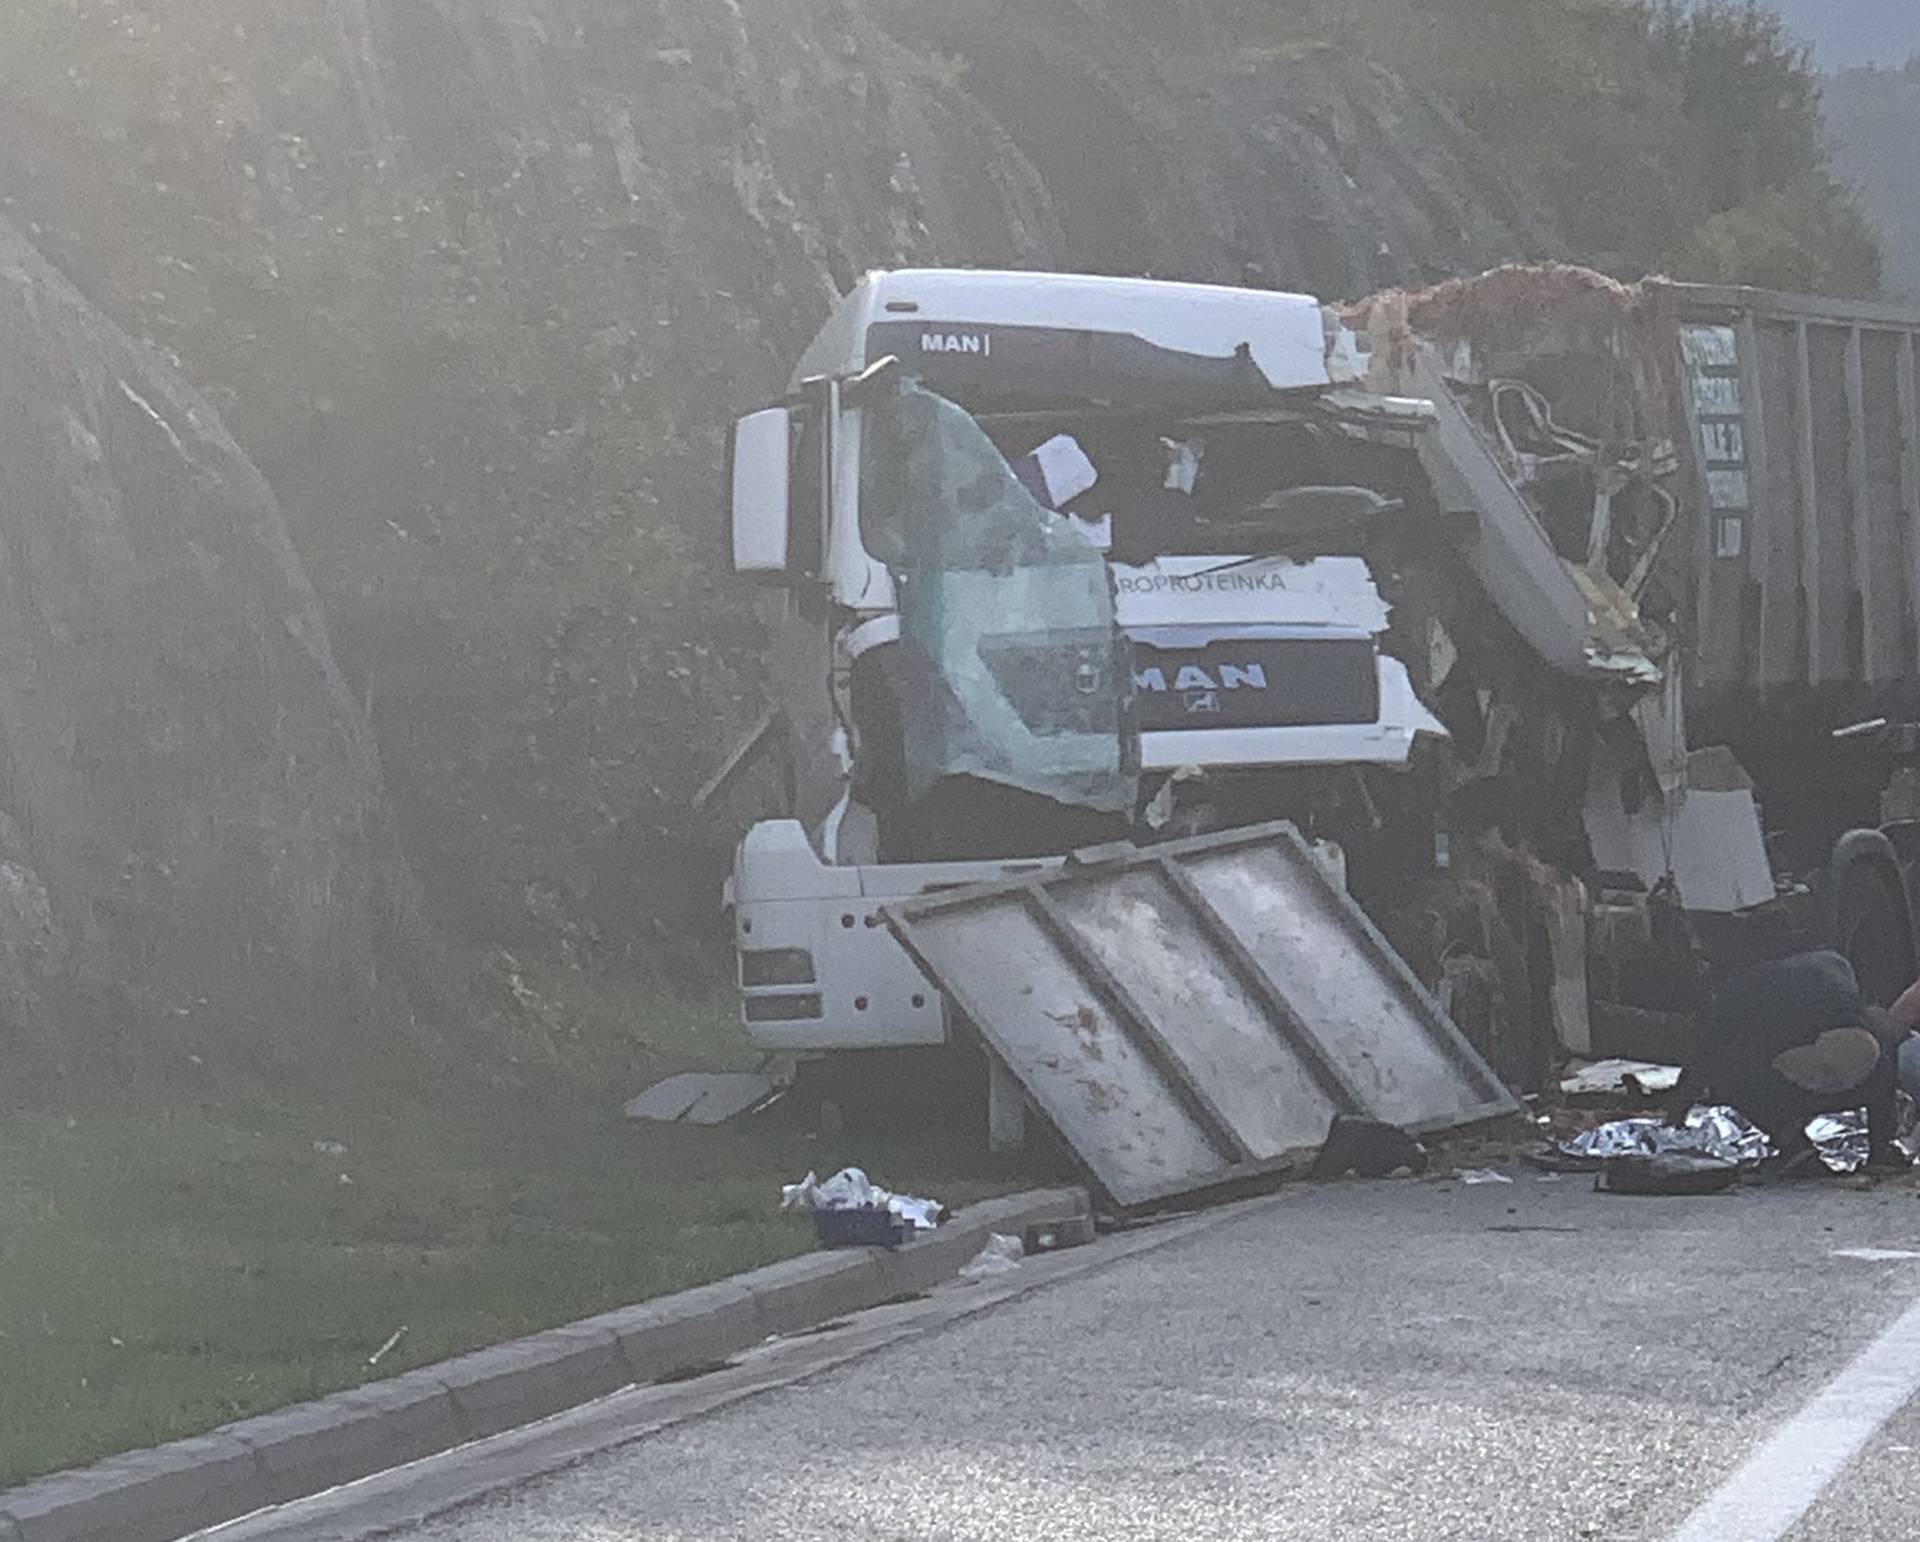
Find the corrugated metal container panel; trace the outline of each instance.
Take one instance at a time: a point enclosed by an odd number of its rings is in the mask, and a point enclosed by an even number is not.
[[[1695,508],[1697,681],[1708,688],[1759,690],[1835,685],[1867,688],[1920,684],[1920,418],[1916,418],[1915,351],[1920,312],[1746,290],[1670,285],[1685,392]]]

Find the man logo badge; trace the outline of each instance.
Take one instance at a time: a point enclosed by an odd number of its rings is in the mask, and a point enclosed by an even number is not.
[[[1242,665],[1220,664],[1214,674],[1198,664],[1181,665],[1170,685],[1165,670],[1157,665],[1137,671],[1135,677],[1136,688],[1141,692],[1164,694],[1172,691],[1186,697],[1203,694],[1214,698],[1217,707],[1218,693],[1245,689],[1265,691],[1269,684],[1264,666],[1255,662]]]
[[[985,333],[924,331],[920,339],[921,353],[962,354],[991,357],[991,335]]]

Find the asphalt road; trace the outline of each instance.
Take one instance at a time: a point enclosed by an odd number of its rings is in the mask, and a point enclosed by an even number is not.
[[[616,1539],[1165,1539],[1670,1539],[1906,1542],[1920,1533],[1920,1403],[1920,1313],[1900,1324],[1920,1296],[1920,1194],[1908,1185],[1863,1192],[1823,1183],[1685,1201],[1596,1196],[1580,1178],[1545,1183],[1518,1169],[1515,1184],[1353,1183],[1287,1194],[1213,1227],[638,1440],[405,1532],[417,1542],[612,1542]],[[1862,1248],[1916,1255],[1872,1260],[1837,1255]]]

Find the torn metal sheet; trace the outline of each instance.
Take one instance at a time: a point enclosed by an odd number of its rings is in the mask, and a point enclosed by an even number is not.
[[[773,1095],[777,1084],[769,1077],[755,1073],[709,1073],[689,1072],[673,1076],[653,1085],[625,1105],[626,1116],[658,1122],[681,1122],[706,1126],[717,1125],[759,1106]]]
[[[1436,350],[1425,343],[1417,346],[1407,386],[1435,403],[1436,429],[1421,438],[1419,455],[1445,510],[1475,513],[1477,533],[1465,553],[1486,592],[1536,653],[1558,672],[1652,686],[1660,682],[1663,670],[1639,640],[1637,612],[1623,593],[1562,559],[1534,512],[1448,384]]]
[[[888,924],[1122,1208],[1144,1208],[1270,1168],[1279,1158],[1318,1147],[1335,1113],[1380,1120],[1417,1134],[1515,1112],[1517,1103],[1353,902],[1334,886],[1292,825],[1274,824],[1114,855],[996,885],[899,902],[885,911]]]
[[[1669,796],[1652,795],[1633,813],[1626,810],[1617,769],[1596,762],[1583,818],[1596,863],[1602,870],[1635,872],[1650,889],[1670,875],[1676,880],[1684,906],[1693,911],[1730,914],[1774,900],[1777,891],[1752,785],[1729,786],[1728,758],[1707,750],[1689,755],[1688,787]]]

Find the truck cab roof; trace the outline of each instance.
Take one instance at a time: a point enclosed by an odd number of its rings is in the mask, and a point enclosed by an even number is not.
[[[1340,331],[1318,299],[1306,295],[1170,281],[1052,273],[955,269],[906,269],[870,272],[842,299],[799,363],[794,379],[855,372],[890,352],[906,363],[969,356],[982,360],[1050,347],[1056,358],[1065,339],[1095,337],[1123,341],[1140,357],[1161,360],[1167,370],[1233,367],[1257,370],[1261,385],[1273,391],[1318,390],[1340,382],[1328,364]]]

